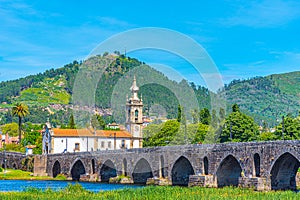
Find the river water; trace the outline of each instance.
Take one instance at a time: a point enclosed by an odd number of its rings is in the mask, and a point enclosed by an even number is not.
[[[74,184],[77,182],[67,181],[52,181],[24,180],[0,180],[0,192],[15,191],[23,191],[27,189],[25,188],[31,187],[38,188],[44,190],[48,188],[50,188],[54,190],[59,190],[64,188],[69,184]],[[99,183],[83,182],[78,183],[84,187],[82,188],[84,188],[91,191],[96,192],[111,190],[123,189],[128,188],[139,188],[143,186],[133,185],[112,184]]]

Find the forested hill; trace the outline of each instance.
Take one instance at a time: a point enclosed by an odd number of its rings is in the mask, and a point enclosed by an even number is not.
[[[278,74],[272,75],[264,77],[257,77],[246,80],[233,80],[230,84],[226,85],[224,89],[221,93],[226,96],[229,106],[236,102],[242,110],[253,116],[258,123],[263,123],[263,120],[268,122],[270,126],[276,124],[277,120],[281,121],[281,117],[289,113],[293,115],[298,115],[298,111],[300,110],[300,72],[290,72],[292,73]]]
[[[12,117],[8,111],[11,106],[17,102],[23,102],[29,106],[31,114],[26,117],[26,120],[35,123],[42,123],[46,121],[50,114],[53,124],[66,124],[69,119],[75,80],[80,69],[84,68],[88,70],[87,79],[83,79],[84,83],[93,81],[94,70],[103,70],[101,77],[96,89],[95,100],[95,105],[101,110],[110,109],[114,106],[112,99],[121,99],[121,103],[125,103],[125,93],[129,94],[130,85],[121,85],[118,92],[114,91],[117,83],[122,79],[128,79],[131,84],[132,77],[129,77],[130,72],[142,65],[142,74],[148,74],[148,76],[137,76],[137,81],[140,87],[140,92],[143,96],[145,113],[150,115],[154,112],[164,115],[169,118],[176,118],[178,105],[183,103],[189,106],[189,99],[185,98],[180,103],[174,91],[178,91],[183,96],[189,97],[192,90],[198,99],[198,109],[206,108],[210,109],[210,100],[211,94],[207,88],[197,86],[184,80],[179,83],[170,80],[161,73],[155,70],[134,58],[125,57],[124,55],[113,55],[105,54],[102,56],[95,56],[83,62],[75,61],[60,68],[56,69],[51,69],[39,74],[27,76],[27,77],[0,83],[0,113],[1,123],[7,123],[12,121]],[[255,118],[256,122],[262,124],[264,119],[271,126],[277,124],[276,120],[281,120],[282,115],[290,114],[297,115],[300,108],[300,72],[291,72],[291,73],[272,75],[264,77],[257,77],[246,80],[234,80],[223,88],[219,93],[227,99],[228,110],[229,112],[232,104],[237,103],[243,111]],[[142,84],[147,82],[149,77],[154,78],[157,82]],[[186,107],[186,112],[191,113],[192,107]],[[121,118],[126,115],[122,113],[117,116]]]
[[[112,97],[115,86],[121,78],[126,78],[129,72],[139,66],[143,66],[143,73],[155,76],[156,80],[165,82],[165,86],[154,83],[145,85],[140,87],[140,92],[143,96],[145,111],[148,115],[151,108],[156,107],[152,105],[162,106],[166,112],[168,118],[176,118],[177,114],[177,108],[179,103],[171,88],[180,90],[183,95],[188,97],[188,94],[184,94],[189,90],[193,90],[198,99],[200,108],[210,107],[210,94],[207,88],[201,87],[191,87],[189,83],[185,81],[179,83],[170,80],[161,73],[155,70],[134,58],[125,57],[124,55],[113,55],[106,54],[90,58],[83,62],[79,62],[75,61],[60,68],[56,69],[51,69],[39,74],[27,76],[27,77],[0,83],[0,104],[2,120],[1,123],[7,123],[11,121],[12,117],[9,112],[4,113],[14,104],[18,102],[23,102],[29,106],[31,114],[24,119],[36,123],[44,123],[49,115],[54,124],[66,124],[69,119],[73,92],[74,83],[79,71],[83,68],[88,70],[87,79],[81,80],[86,82],[93,81],[92,77],[94,70],[98,70],[103,71],[101,79],[96,79],[100,81],[97,86],[95,98],[95,105],[100,109],[110,109],[112,106]],[[129,86],[124,86],[123,90],[129,94]],[[142,83],[147,80],[141,79],[137,79],[138,83]]]

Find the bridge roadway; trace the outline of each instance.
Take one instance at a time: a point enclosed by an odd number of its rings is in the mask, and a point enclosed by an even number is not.
[[[297,171],[300,165],[300,141],[275,141],[265,142],[231,143],[200,145],[175,146],[120,150],[115,150],[91,152],[76,153],[54,154],[35,156],[34,167],[35,174],[41,174],[46,173],[51,176],[55,177],[59,174],[64,174],[74,180],[79,180],[84,177],[96,177],[98,181],[108,182],[109,178],[121,175],[130,177],[133,183],[144,184],[148,181],[158,184],[183,185],[213,187],[233,186],[250,187],[260,190],[296,189],[296,177]],[[20,154],[6,153],[7,167],[20,168],[26,156]],[[0,153],[1,163],[3,166],[3,153]]]

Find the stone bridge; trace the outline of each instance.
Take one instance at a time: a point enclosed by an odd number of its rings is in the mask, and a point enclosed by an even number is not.
[[[194,145],[162,147],[122,150],[76,153],[54,154],[39,156],[35,156],[35,174],[44,173],[54,177],[60,174],[64,174],[74,180],[78,180],[92,176],[96,177],[98,181],[108,182],[110,178],[123,175],[128,176],[133,183],[140,184],[144,184],[148,183],[192,186],[196,185],[208,187],[222,187],[231,185],[233,186],[250,187],[260,190],[296,189],[296,176],[300,163],[300,141],[274,141],[270,142],[232,143],[208,145]]]

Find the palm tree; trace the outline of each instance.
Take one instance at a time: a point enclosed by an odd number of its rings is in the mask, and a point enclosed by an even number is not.
[[[29,112],[28,106],[22,103],[16,103],[14,107],[13,105],[12,112],[12,114],[13,116],[17,115],[19,120],[18,122],[19,128],[18,130],[19,134],[19,144],[21,141],[21,136],[22,122],[22,118],[26,116],[26,115],[30,113]]]

